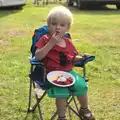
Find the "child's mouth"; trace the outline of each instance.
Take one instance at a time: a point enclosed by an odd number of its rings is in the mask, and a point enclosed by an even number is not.
[[[61,32],[57,31],[56,30],[55,35],[57,35]]]

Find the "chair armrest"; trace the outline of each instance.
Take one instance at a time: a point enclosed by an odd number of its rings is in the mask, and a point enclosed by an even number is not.
[[[76,67],[82,67],[87,63],[94,60],[95,58],[95,56],[91,56],[87,58],[82,61],[78,62],[77,62],[73,65]],[[30,64],[33,65],[40,65],[44,66],[44,64],[40,61],[35,59],[37,58],[33,57],[30,57]]]
[[[94,60],[95,58],[95,56],[91,56],[89,57],[84,59],[83,61],[77,62],[73,65],[76,67],[82,67],[87,63]]]
[[[44,77],[46,73],[45,67],[43,63],[40,61],[35,59],[35,57],[30,57],[29,60],[30,58],[31,70],[29,74],[29,76],[33,81],[37,81],[41,80],[43,84],[44,80]],[[41,84],[40,82],[39,84]],[[34,68],[34,66],[35,66],[35,67]]]
[[[40,60],[36,60],[36,59],[37,58],[33,57],[28,58],[30,59],[30,64],[33,65],[40,65],[44,66],[44,65]]]

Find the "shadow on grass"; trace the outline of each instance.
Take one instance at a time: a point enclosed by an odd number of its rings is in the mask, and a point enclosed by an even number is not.
[[[21,12],[22,12],[23,8],[20,6],[16,6],[18,7],[4,7],[0,8],[0,18],[13,14],[15,14]]]

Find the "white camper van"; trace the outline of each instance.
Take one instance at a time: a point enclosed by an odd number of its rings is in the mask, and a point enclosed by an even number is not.
[[[22,6],[26,4],[26,0],[0,0],[0,7],[14,6]]]

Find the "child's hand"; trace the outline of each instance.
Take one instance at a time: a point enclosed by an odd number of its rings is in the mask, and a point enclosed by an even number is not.
[[[61,41],[62,39],[61,35],[60,37],[59,34],[60,33],[56,32],[54,33],[53,34],[50,39],[50,42],[54,45]]]
[[[80,55],[84,58],[83,59],[89,58],[91,55],[87,53],[84,53]]]

